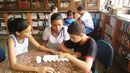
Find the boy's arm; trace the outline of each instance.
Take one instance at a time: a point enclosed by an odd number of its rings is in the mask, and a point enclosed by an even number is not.
[[[81,56],[79,52],[74,52],[74,50],[67,48],[64,44],[63,42],[59,47],[60,51],[64,51],[63,52],[71,54],[76,56],[77,58]]]
[[[39,49],[43,51],[48,52],[55,54],[57,53],[57,52],[51,49],[46,48],[45,46],[41,45],[36,41],[32,35],[28,37],[30,42],[34,45]]]
[[[63,44],[65,43],[63,43],[58,46],[60,50],[61,51],[72,54],[74,54],[74,51],[68,48]]]
[[[93,58],[89,57],[91,58],[86,58],[86,60],[84,61],[80,60],[73,56],[67,53],[64,53],[61,55],[67,58],[74,64],[84,71],[84,73],[87,73],[91,72],[91,68],[93,63]]]

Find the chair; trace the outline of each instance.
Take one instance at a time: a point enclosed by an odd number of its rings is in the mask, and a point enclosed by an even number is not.
[[[0,47],[0,62],[4,61],[6,58],[4,49]]]
[[[103,73],[106,73],[108,66],[109,68],[112,64],[113,59],[114,55],[114,51],[111,45],[105,41],[103,40],[98,40],[97,43],[98,52],[97,53],[97,59],[104,67],[103,66],[104,70],[103,68]]]

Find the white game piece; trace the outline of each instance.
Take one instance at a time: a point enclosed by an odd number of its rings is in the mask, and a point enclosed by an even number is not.
[[[38,56],[37,55],[36,60],[37,63],[41,63],[42,57]]]

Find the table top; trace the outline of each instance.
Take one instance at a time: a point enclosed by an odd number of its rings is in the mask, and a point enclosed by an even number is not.
[[[56,73],[83,73],[80,69],[69,61],[61,62],[57,62],[59,61],[55,62],[43,62],[43,61],[40,63],[36,63],[36,56],[41,56],[42,58],[45,54],[49,54],[47,53],[46,53],[39,51],[29,51],[31,52],[24,53],[20,55],[17,56],[17,59],[18,63],[30,66],[38,67],[49,66],[55,69]],[[0,72],[3,73],[35,73],[33,72],[23,72],[11,70],[8,62],[8,59],[6,59],[6,60],[0,63]]]

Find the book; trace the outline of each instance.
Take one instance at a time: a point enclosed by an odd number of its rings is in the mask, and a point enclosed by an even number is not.
[[[28,8],[30,8],[30,2],[28,1],[17,0],[18,6],[18,7],[23,9]]]

